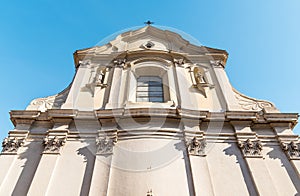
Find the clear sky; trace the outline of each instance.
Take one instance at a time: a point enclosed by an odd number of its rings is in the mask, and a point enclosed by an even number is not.
[[[275,0],[253,0],[249,1],[233,0],[214,0],[210,1],[192,0],[188,1],[178,0],[156,0],[148,1],[134,0],[122,1],[86,0],[82,1],[72,0],[57,1],[53,0],[30,1],[14,0],[14,1],[1,1],[0,22],[0,58],[1,62],[0,83],[0,139],[2,140],[13,127],[9,119],[8,111],[25,109],[32,99],[56,94],[65,88],[71,81],[75,71],[72,54],[75,50],[93,46],[105,37],[120,30],[135,26],[143,25],[143,21],[152,20],[158,25],[169,26],[184,31],[196,38],[204,45],[227,50],[229,57],[226,69],[229,77],[234,87],[244,94],[260,99],[270,100],[283,112],[300,112],[300,93],[299,88],[300,64],[300,0],[283,1]],[[299,135],[300,125],[294,129]]]

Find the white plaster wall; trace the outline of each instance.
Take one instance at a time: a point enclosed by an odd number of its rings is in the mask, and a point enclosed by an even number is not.
[[[186,164],[181,150],[183,143],[178,140],[148,139],[142,139],[140,140],[122,141],[118,143],[114,150],[114,154],[112,162],[113,166],[111,170],[108,193],[108,195],[128,195],[133,196],[146,195],[148,190],[152,189],[154,195],[177,195],[179,196],[190,195],[189,192],[188,179],[186,171]]]
[[[237,195],[235,196],[244,195],[248,195],[251,193],[255,193],[254,187],[250,179],[249,173],[247,169],[241,154],[240,150],[235,143],[216,143],[208,150],[206,159],[210,173],[211,180],[213,184],[214,194],[217,195],[230,196]],[[247,182],[248,184],[248,189],[247,186]]]
[[[83,155],[82,151],[89,153],[86,148],[87,144],[76,141],[69,141],[63,148],[60,156],[57,162],[52,175],[47,194],[50,195],[78,195],[85,190],[81,190],[86,169],[87,163],[88,158]],[[91,155],[86,155],[89,156]]]
[[[41,158],[42,146],[40,142],[26,142],[23,148],[20,148],[19,155],[1,155],[0,163],[2,172],[6,172],[5,177],[2,182],[0,188],[0,195],[26,195],[30,186],[40,159]],[[8,168],[5,163],[5,162],[10,164]]]
[[[300,190],[300,180],[297,175],[294,171],[292,167],[285,154],[284,154],[279,146],[271,145],[273,146],[265,146],[263,150],[263,156],[265,157],[265,161],[266,167],[268,170],[272,179],[273,183],[277,189],[278,195],[296,195]]]

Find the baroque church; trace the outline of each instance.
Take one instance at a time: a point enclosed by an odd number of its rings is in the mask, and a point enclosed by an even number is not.
[[[300,191],[300,168],[299,137],[292,132],[298,120],[298,113],[282,113],[270,102],[251,98],[238,92],[231,84],[225,71],[228,53],[223,50],[193,44],[177,33],[148,25],[144,27],[119,34],[114,39],[103,45],[75,51],[74,58],[76,73],[71,84],[58,94],[44,98],[34,99],[25,110],[14,110],[10,112],[10,118],[15,127],[2,142],[3,149],[0,156],[0,195],[44,195],[139,196],[250,195],[297,195]]]

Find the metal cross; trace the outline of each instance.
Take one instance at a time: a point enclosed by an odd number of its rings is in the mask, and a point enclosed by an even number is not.
[[[152,22],[149,20],[143,23],[149,25],[154,24],[154,22]]]

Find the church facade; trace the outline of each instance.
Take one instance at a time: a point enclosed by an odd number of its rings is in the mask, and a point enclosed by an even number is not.
[[[2,143],[3,150],[0,156],[0,195],[105,195],[116,196],[217,195],[295,195],[300,192],[300,166],[299,137],[292,132],[298,120],[298,113],[282,113],[270,102],[247,97],[232,87],[225,71],[226,63],[228,55],[226,51],[192,44],[177,33],[148,25],[145,27],[123,33],[105,45],[79,50],[74,53],[76,73],[72,82],[65,90],[55,95],[33,100],[25,110],[14,110],[9,113],[15,129],[10,131]]]

